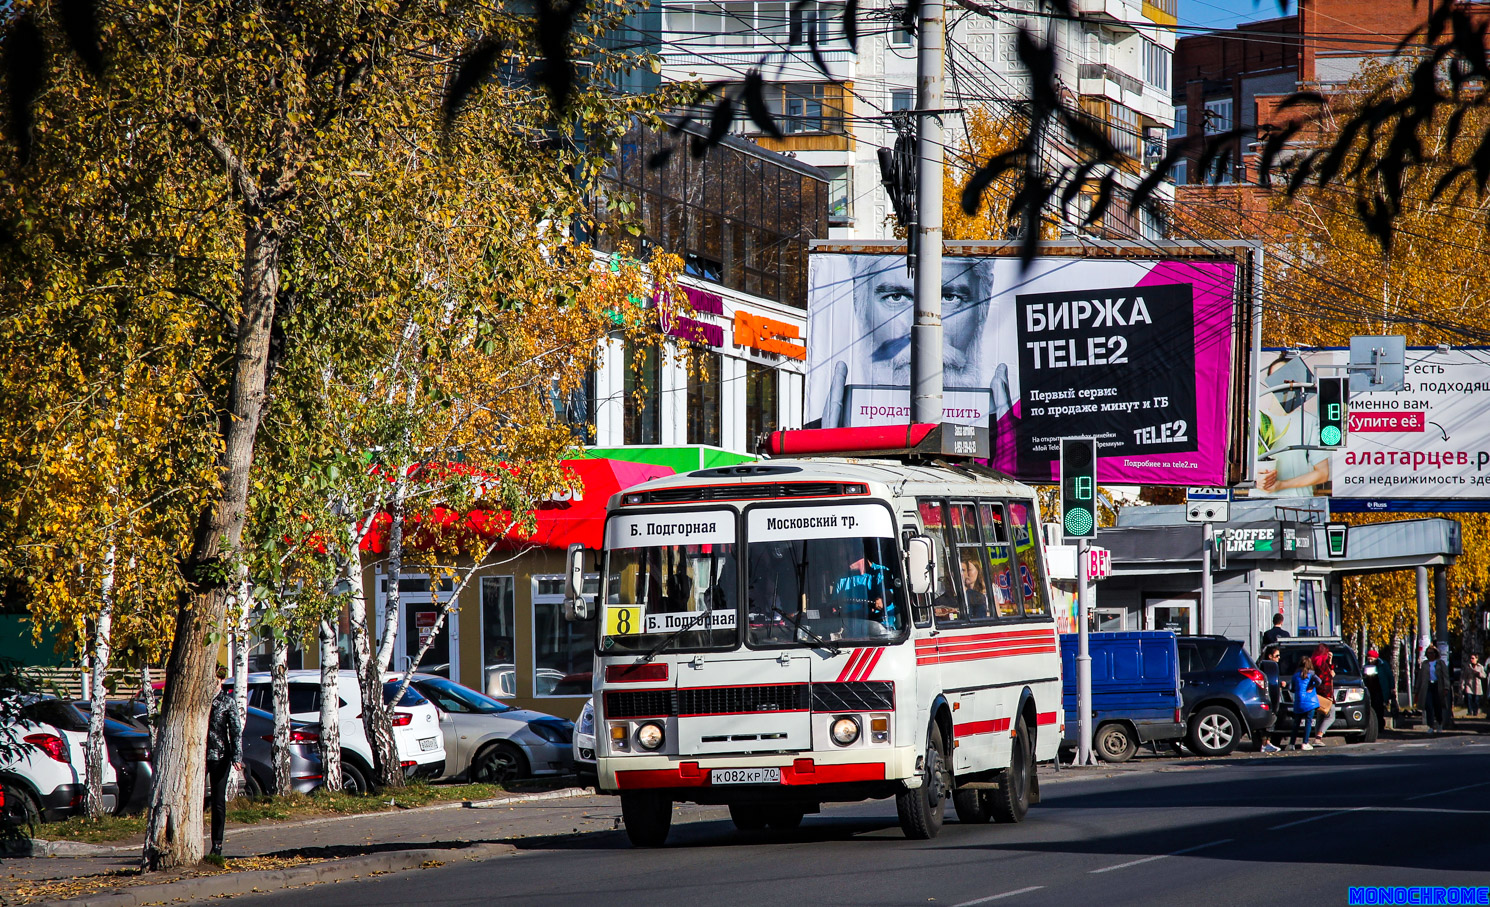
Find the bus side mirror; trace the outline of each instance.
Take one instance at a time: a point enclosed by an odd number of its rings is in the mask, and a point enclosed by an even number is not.
[[[578,544],[573,544],[568,547],[566,555],[564,612],[566,620],[573,622],[587,620],[592,617],[591,604],[583,597],[584,569],[584,547]]]
[[[909,590],[915,596],[930,594],[935,586],[934,550],[931,538],[923,535],[911,536],[907,543],[907,569]]]

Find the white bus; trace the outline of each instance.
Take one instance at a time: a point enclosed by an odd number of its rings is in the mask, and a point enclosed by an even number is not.
[[[592,605],[579,595],[585,552],[570,549],[570,616],[598,618],[593,689],[599,790],[620,795],[627,836],[639,847],[665,843],[675,801],[726,805],[739,829],[792,829],[824,802],[895,797],[901,828],[910,838],[933,838],[941,828],[947,798],[963,822],[1020,821],[1039,796],[1036,763],[1054,758],[1063,735],[1059,652],[1034,490],[991,470],[927,456],[948,447],[968,449],[965,428],[901,425],[893,457],[813,456],[702,470],[650,482],[615,495],[608,508],[599,594]],[[841,429],[776,433],[772,449],[844,449],[886,444],[883,430]]]

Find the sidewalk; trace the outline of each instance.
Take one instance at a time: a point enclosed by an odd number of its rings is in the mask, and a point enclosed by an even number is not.
[[[617,800],[574,788],[473,802],[441,804],[395,811],[228,827],[225,846],[226,870],[205,865],[192,870],[143,876],[136,873],[144,840],[138,836],[111,846],[49,841],[44,848],[56,855],[5,860],[0,866],[0,904],[17,905],[77,897],[85,898],[69,903],[124,907],[169,899],[196,899],[242,891],[267,890],[383,872],[430,868],[449,860],[492,858],[514,853],[512,842],[525,838],[610,830],[620,822]]]

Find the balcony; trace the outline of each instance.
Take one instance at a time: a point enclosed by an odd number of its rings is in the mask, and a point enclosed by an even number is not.
[[[1093,63],[1080,63],[1077,68],[1078,85],[1077,90],[1078,95],[1107,97],[1121,102],[1126,100],[1121,92],[1127,92],[1140,97],[1144,90],[1144,83],[1139,79],[1107,64]]]
[[[1141,12],[1140,0],[1074,0],[1074,8],[1079,15],[1101,23],[1110,28],[1135,31],[1131,23],[1138,18]],[[1168,0],[1172,4],[1176,0]]]

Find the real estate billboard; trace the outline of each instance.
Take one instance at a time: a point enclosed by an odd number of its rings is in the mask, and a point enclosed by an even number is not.
[[[1038,258],[1025,268],[1013,257],[948,255],[943,261],[944,421],[990,427],[993,466],[1027,481],[1050,482],[1056,477],[1060,438],[1083,436],[1098,438],[1098,480],[1109,483],[1196,485],[1227,483],[1229,440],[1243,404],[1234,404],[1234,376],[1239,363],[1238,262],[1230,258],[1093,257],[1053,256]],[[909,363],[914,281],[903,255],[827,251],[813,253],[809,287],[808,362],[805,417],[809,428],[904,423],[910,415]]]
[[[1330,496],[1333,511],[1457,511],[1490,509],[1490,423],[1484,416],[1490,409],[1490,348],[1425,348],[1407,349],[1406,382],[1402,391],[1354,391],[1349,398],[1347,429],[1342,447],[1331,449],[1320,447],[1317,378],[1349,374],[1349,352],[1345,349],[1306,350],[1294,355],[1282,350],[1265,350],[1255,387],[1258,429],[1256,473],[1258,486],[1251,496],[1292,497]]]

